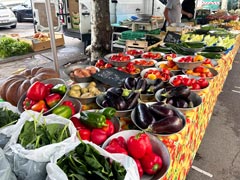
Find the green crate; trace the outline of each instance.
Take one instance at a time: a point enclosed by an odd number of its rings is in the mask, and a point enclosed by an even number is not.
[[[121,38],[123,39],[130,40],[134,40],[138,39],[145,38],[145,34],[147,34],[147,31],[135,31],[127,30],[129,31],[125,31],[121,33]]]

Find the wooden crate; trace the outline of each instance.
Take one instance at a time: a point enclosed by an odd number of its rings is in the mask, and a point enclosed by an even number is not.
[[[130,40],[127,40],[126,43],[126,51],[132,49],[137,49],[145,51],[147,51],[148,47],[148,42],[146,41]]]
[[[50,36],[48,33],[48,38],[44,39],[46,40],[42,40],[40,39],[34,38],[31,36],[19,38],[20,41],[22,41],[26,42],[30,44],[34,52],[36,52],[49,49],[51,48]],[[64,43],[64,38],[63,34],[57,33],[55,33],[55,42],[57,47],[60,46],[64,45],[65,41]]]
[[[190,29],[182,27],[174,27],[168,26],[166,29],[166,31],[169,31],[174,32],[179,34],[183,34],[187,33]]]

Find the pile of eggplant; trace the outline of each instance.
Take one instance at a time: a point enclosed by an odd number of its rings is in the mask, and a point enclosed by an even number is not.
[[[155,83],[150,85],[150,84],[147,83],[147,80],[141,77],[135,78],[131,77],[127,77],[124,82],[123,87],[130,90],[138,90],[142,93],[140,94],[153,94],[159,90],[160,89],[164,87],[165,87],[165,82],[164,82],[160,79],[156,79]]]
[[[179,110],[177,110],[170,105],[165,104],[161,102],[158,102],[153,104],[148,106],[148,105],[141,103],[138,104],[133,111],[131,116],[132,120],[136,126],[143,130],[147,131],[151,133],[160,134],[172,134],[178,132],[184,127],[185,123],[185,121],[184,116],[180,117],[180,112],[176,112]]]
[[[112,107],[120,111],[125,110],[129,110],[134,108],[138,104],[138,100],[140,96],[140,92],[132,90],[125,92],[122,88],[116,87],[112,87],[108,89],[103,97],[103,101],[101,103],[102,106],[105,107]]]
[[[178,108],[192,108],[194,107],[194,103],[193,102],[190,98],[191,91],[189,87],[182,85],[183,86],[173,87],[174,86],[164,88],[160,90],[156,93],[156,97],[157,101],[162,102],[164,102]]]

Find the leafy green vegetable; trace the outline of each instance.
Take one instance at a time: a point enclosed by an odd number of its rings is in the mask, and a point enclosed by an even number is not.
[[[77,146],[74,150],[63,156],[58,160],[57,165],[64,171],[67,176],[69,180],[83,180],[87,179],[108,180],[122,180],[125,178],[126,172],[125,168],[119,163],[115,161],[108,158],[106,158],[99,153],[95,148],[88,144],[86,144],[82,142],[82,143]]]
[[[15,124],[20,117],[21,116],[17,113],[12,112],[14,111],[9,110],[6,108],[0,108],[0,128],[4,127],[5,126],[12,125],[10,124]]]
[[[8,37],[1,37],[0,40],[0,58],[5,58],[13,56],[22,55],[26,54],[32,51],[31,45],[25,42],[21,41]]]
[[[38,122],[36,119],[33,121],[26,121],[18,138],[18,143],[19,143],[24,147],[27,149],[34,149],[47,145],[60,142],[69,137],[70,137],[70,135],[68,129],[67,130],[68,125],[66,124],[65,126],[61,124],[48,124],[44,123],[42,124],[38,124]]]

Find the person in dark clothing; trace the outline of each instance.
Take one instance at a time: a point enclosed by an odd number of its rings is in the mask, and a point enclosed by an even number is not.
[[[195,6],[195,0],[184,0],[182,3],[182,11],[181,9],[182,15],[182,21],[183,19],[188,21],[193,19],[194,18]]]

